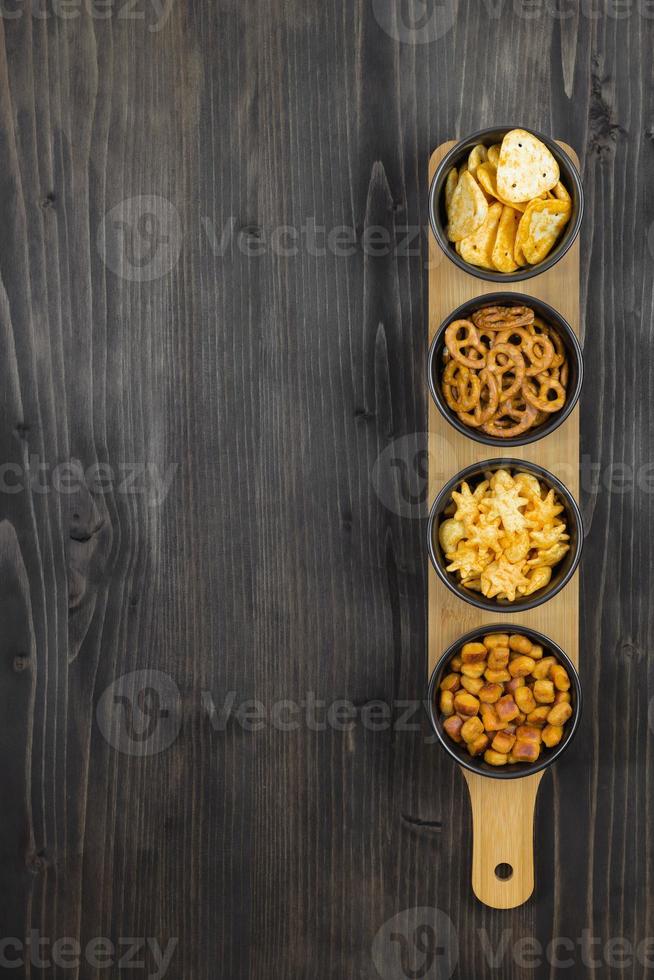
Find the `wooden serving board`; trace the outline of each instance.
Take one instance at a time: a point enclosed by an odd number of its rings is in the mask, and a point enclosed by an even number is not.
[[[497,909],[512,908],[527,901],[534,889],[533,828],[536,795],[543,773],[508,781],[485,777],[463,770],[471,796],[473,826],[472,888],[479,901]],[[428,596],[428,648],[429,674],[443,651],[462,634],[481,624],[504,621],[507,627],[531,626],[549,636],[565,650],[577,666],[579,657],[579,596],[578,571],[559,595],[535,609],[520,613],[484,612],[458,598],[443,585],[429,563]],[[530,459],[556,474],[578,499],[579,490],[579,405],[552,435],[525,447],[502,448],[486,446],[463,436],[444,420],[430,396],[429,403],[429,500],[431,504],[444,483],[465,466],[483,459],[506,457]],[[579,237],[562,259],[550,270],[523,282],[502,284],[485,281],[461,270],[443,253],[431,233],[429,239],[429,344],[443,319],[465,300],[504,289],[535,296],[555,307],[579,334]],[[429,181],[445,154],[455,145],[453,141],[441,145],[430,158]],[[501,864],[511,865],[512,873],[508,879],[499,879],[494,870]],[[578,166],[578,157],[566,143],[560,144]]]

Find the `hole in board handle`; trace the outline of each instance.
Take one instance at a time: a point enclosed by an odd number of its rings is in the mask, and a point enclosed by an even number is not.
[[[496,866],[495,870],[495,874],[498,879],[502,881],[508,881],[512,878],[513,874],[513,868],[510,864],[506,863],[501,863]]]

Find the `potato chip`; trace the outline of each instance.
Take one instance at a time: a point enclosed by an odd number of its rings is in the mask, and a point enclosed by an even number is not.
[[[525,202],[514,204],[510,204],[502,199],[497,189],[496,182],[496,170],[488,161],[478,166],[477,171],[477,179],[483,191],[489,196],[507,206],[514,208],[519,211],[525,211],[530,202]]]
[[[526,511],[527,518],[531,526],[543,528],[554,523],[556,518],[564,511],[563,505],[559,503],[554,490],[551,488],[544,499],[538,498],[532,498]]]
[[[485,197],[476,181],[469,172],[465,172],[459,175],[459,179],[453,193],[448,212],[449,225],[448,230],[448,235],[451,241],[459,241],[473,234],[484,224],[489,208]]]
[[[569,193],[563,184],[559,181],[554,187],[551,193],[552,193],[553,197],[559,200],[569,202],[571,205],[571,197]]]
[[[445,183],[444,191],[446,212],[449,212],[451,200],[458,181],[458,174],[456,168],[452,167],[448,173]]]
[[[522,247],[517,231],[514,243],[514,260],[518,266],[524,266],[528,265],[528,264],[523,252]]]
[[[516,270],[518,266],[514,259],[514,251],[515,241],[518,225],[521,217],[518,211],[509,206],[503,206],[496,237],[491,257],[493,265],[501,272],[510,273]]]
[[[468,171],[474,176],[476,176],[477,167],[487,159],[487,152],[486,147],[482,144],[477,144],[470,153],[468,159]]]
[[[495,269],[492,260],[492,254],[503,206],[498,202],[487,206],[487,214],[484,222],[478,230],[460,241],[460,255],[469,264],[489,269]]]
[[[499,157],[501,148],[501,144],[495,144],[488,148],[487,153],[487,159],[496,169],[499,162]]]
[[[502,142],[497,170],[497,186],[499,194],[507,203],[530,201],[551,189],[558,183],[560,175],[559,165],[550,151],[541,140],[525,130],[517,129],[507,133]]]
[[[545,258],[555,243],[570,217],[572,208],[568,202],[556,200],[531,201],[521,221],[526,223],[520,237],[520,243],[525,257],[530,264],[537,264]]]

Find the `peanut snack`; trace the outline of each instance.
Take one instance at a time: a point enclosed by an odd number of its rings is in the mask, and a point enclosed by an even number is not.
[[[465,746],[471,757],[482,756],[489,765],[500,766],[521,762],[530,764],[536,762],[544,749],[554,748],[563,738],[566,725],[573,714],[570,692],[571,681],[566,670],[553,656],[545,657],[542,645],[534,643],[522,634],[495,633],[484,636],[482,642],[467,642],[449,663],[450,672],[440,681],[439,705],[443,728],[452,741]],[[475,680],[474,693],[465,683],[471,679],[464,672],[465,666],[474,666],[479,675]]]

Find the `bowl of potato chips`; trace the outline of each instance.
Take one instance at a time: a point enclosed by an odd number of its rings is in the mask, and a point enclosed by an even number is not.
[[[583,542],[583,523],[578,505],[565,485],[549,471],[530,461],[505,458],[475,463],[456,474],[440,491],[431,509],[428,522],[428,549],[431,562],[441,581],[456,595],[479,609],[506,612],[522,612],[544,603],[563,589],[575,572],[580,559]]]
[[[489,281],[514,282],[528,279],[549,269],[567,252],[579,233],[583,212],[583,189],[578,171],[571,159],[555,141],[535,131],[508,127],[496,127],[480,131],[461,141],[447,153],[437,168],[430,188],[429,209],[431,229],[440,247],[456,265],[475,276]]]
[[[532,775],[555,762],[571,743],[579,724],[582,707],[582,689],[577,669],[565,652],[548,636],[522,625],[507,628],[503,623],[478,627],[456,640],[440,657],[431,675],[426,706],[432,726],[442,746],[454,760],[468,770],[493,778],[509,779]]]
[[[487,445],[509,447],[529,444],[549,435],[570,415],[579,398],[583,377],[583,355],[578,339],[567,321],[553,308],[538,298],[513,292],[497,292],[474,298],[455,309],[438,328],[428,354],[428,382],[433,399],[444,418],[462,434]]]

